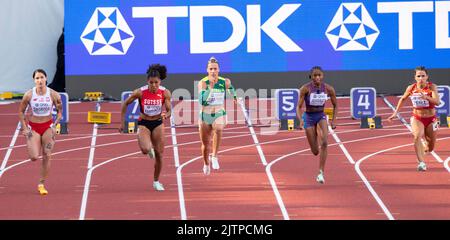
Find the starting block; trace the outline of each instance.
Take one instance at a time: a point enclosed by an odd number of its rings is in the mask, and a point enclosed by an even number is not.
[[[324,113],[329,117],[327,118],[331,120],[332,118],[333,120],[333,108],[324,108]]]
[[[373,118],[370,118],[366,116],[363,116],[361,119],[360,129],[361,128],[366,128],[375,129],[382,128],[382,124],[381,117],[377,116]]]
[[[98,101],[102,100],[104,95],[103,94],[102,92],[85,92],[84,96],[84,100],[89,101]]]
[[[125,133],[131,133],[129,134],[136,133],[137,131],[137,122],[135,121],[131,121],[133,122],[125,122],[125,127],[127,128],[123,129],[124,134]]]
[[[67,125],[67,123],[59,123],[55,126],[56,134],[68,134]]]
[[[88,111],[88,121],[89,123],[106,124],[110,124],[111,122],[111,112],[102,112],[92,111]]]
[[[60,132],[61,128],[61,125],[58,123],[55,127],[56,134],[60,134],[61,130]]]
[[[443,114],[439,115],[439,122],[440,122],[439,126],[442,127],[450,127],[450,116],[447,116],[446,114]]]
[[[67,123],[61,122],[63,123],[60,123],[56,124],[55,128],[56,134],[67,134],[70,132],[67,129]]]
[[[297,118],[293,119],[281,119],[280,122],[279,129],[281,130],[285,130],[292,131],[299,127],[299,122]]]

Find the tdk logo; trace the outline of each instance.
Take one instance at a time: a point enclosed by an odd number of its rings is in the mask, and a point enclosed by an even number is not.
[[[93,55],[125,55],[134,39],[134,35],[133,34],[118,8],[112,7],[98,7],[94,12],[86,27],[81,35],[81,40],[90,54]]]
[[[244,45],[247,53],[259,53],[263,51],[263,34],[267,37],[284,52],[303,52],[301,39],[308,36],[295,36],[295,31],[285,32],[281,29],[281,25],[297,11],[301,11],[305,5],[298,3],[283,4],[273,12],[262,14],[262,5],[250,4],[241,12],[229,6],[219,5],[197,6],[144,6],[132,7],[130,16],[134,19],[148,22],[148,31],[153,35],[153,54],[167,55],[171,53],[169,38],[174,38],[173,34],[180,34],[169,30],[169,20],[177,19],[189,22],[189,53],[194,54],[226,53],[234,51]],[[398,49],[405,50],[414,49],[414,40],[413,27],[415,16],[420,14],[432,19],[435,30],[435,49],[450,49],[450,30],[449,23],[450,1],[397,1],[395,2],[378,2],[376,9],[369,9],[370,13],[362,2],[341,3],[334,16],[327,16],[331,20],[328,26],[318,26],[328,39],[331,45],[335,51],[364,51],[371,50],[380,34],[380,29],[393,28],[398,31],[398,37],[383,35],[384,39],[389,37],[398,42]],[[114,7],[97,7],[80,37],[88,52],[92,55],[125,55],[134,39],[134,35],[118,9]],[[232,30],[228,38],[221,41],[205,41],[205,22],[209,18],[224,18],[231,26]],[[376,25],[370,14],[378,14]],[[297,19],[298,27],[302,27],[301,19]],[[391,15],[396,15],[392,23],[386,19],[393,19]],[[423,37],[416,33],[416,37]]]
[[[335,50],[340,51],[370,50],[375,42],[379,34],[379,31],[365,7],[362,3],[342,3],[339,8],[326,31],[326,35]]]

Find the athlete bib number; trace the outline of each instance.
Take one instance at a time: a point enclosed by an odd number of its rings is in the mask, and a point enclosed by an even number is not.
[[[149,116],[153,116],[161,114],[161,106],[159,105],[144,105],[144,114],[145,114]]]
[[[327,94],[323,93],[318,94],[316,93],[311,93],[310,96],[310,105],[313,106],[323,106],[325,103],[327,99]]]
[[[424,99],[423,99],[421,95],[412,95],[410,98],[412,102],[414,108],[420,108],[429,107],[429,101]]]
[[[208,97],[208,104],[211,105],[223,105],[224,103],[224,101],[225,93],[221,92],[212,92],[210,95],[209,99]]]

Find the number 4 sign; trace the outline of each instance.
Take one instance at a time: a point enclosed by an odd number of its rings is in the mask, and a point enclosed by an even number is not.
[[[351,116],[356,119],[359,119],[366,116],[372,118],[376,116],[376,91],[374,88],[366,87],[362,87],[360,88],[352,88],[350,94],[351,112]]]

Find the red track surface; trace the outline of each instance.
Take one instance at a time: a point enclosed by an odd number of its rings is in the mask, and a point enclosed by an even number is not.
[[[185,125],[175,127],[176,137],[172,137],[170,122],[165,122],[166,144],[162,174],[160,179],[167,189],[163,193],[152,190],[153,162],[139,152],[135,135],[118,133],[119,119],[119,103],[101,103],[101,111],[113,112],[113,124],[97,128],[97,135],[93,137],[93,125],[86,122],[87,111],[95,110],[95,103],[70,103],[69,135],[58,135],[53,155],[50,175],[46,185],[49,191],[48,196],[39,196],[36,191],[40,162],[27,162],[25,138],[20,135],[6,158],[18,121],[17,115],[18,103],[0,105],[0,115],[3,123],[0,132],[0,159],[5,167],[0,176],[0,219],[248,219],[450,219],[450,172],[445,167],[450,154],[450,129],[440,128],[435,154],[444,162],[440,162],[430,155],[425,156],[429,171],[417,173],[411,133],[398,119],[391,122],[383,121],[383,129],[359,129],[359,121],[350,119],[349,99],[339,99],[338,127],[334,137],[330,134],[328,138],[328,158],[324,186],[315,182],[319,159],[310,153],[303,131],[280,131],[269,134],[269,125],[277,123],[269,118],[273,113],[262,114],[261,109],[272,107],[272,102],[265,100],[258,101],[258,107],[247,102],[256,135],[252,137],[250,128],[244,122],[243,112],[240,107],[228,112],[229,124],[224,133],[219,155],[221,169],[212,171],[210,176],[203,176],[198,132],[195,125]],[[378,113],[384,120],[393,112],[380,97],[377,102]],[[192,106],[196,103],[186,101],[177,104],[176,108]],[[401,116],[409,117],[410,107],[405,105]],[[395,105],[398,98],[388,97],[388,101]],[[175,157],[179,157],[179,166],[175,166]],[[195,117],[194,112],[184,112],[189,116]],[[255,138],[259,141],[260,151],[255,143]],[[236,115],[239,122],[231,122]],[[336,144],[336,136],[343,144]],[[91,151],[92,138],[96,141]],[[174,149],[173,138],[178,143]],[[348,156],[344,154],[343,149],[348,150]],[[89,159],[92,165],[89,169]]]

